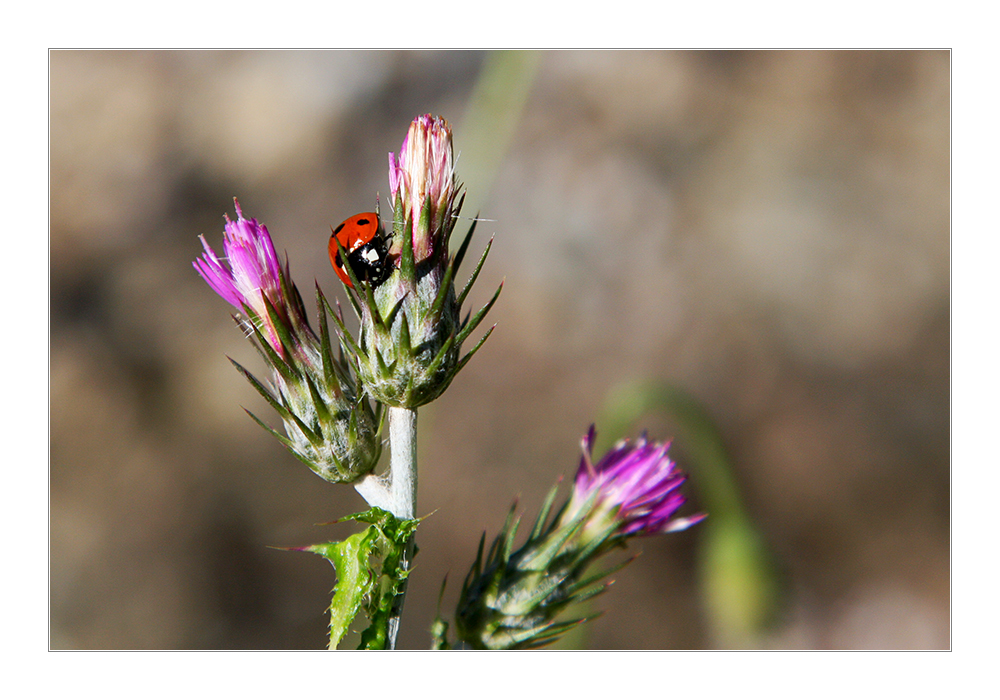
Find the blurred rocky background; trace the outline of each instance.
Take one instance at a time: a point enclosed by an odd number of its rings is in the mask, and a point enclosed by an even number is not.
[[[500,325],[442,398],[419,412],[420,512],[425,514],[400,640],[402,648],[426,648],[443,576],[450,574],[442,610],[449,616],[482,531],[495,534],[515,496],[531,517],[551,483],[576,471],[579,437],[604,414],[614,388],[634,382],[680,387],[701,402],[721,432],[747,514],[772,556],[780,597],[770,624],[737,641],[711,622],[698,565],[705,530],[642,540],[640,556],[595,605],[607,613],[567,642],[585,648],[946,648],[950,647],[949,206],[950,55],[946,52],[567,52],[495,55],[477,52],[56,52],[51,53],[51,414],[50,641],[52,648],[323,648],[334,572],[320,557],[274,549],[346,537],[351,525],[316,526],[365,507],[352,489],[322,482],[248,418],[241,405],[277,426],[280,422],[226,360],[227,355],[259,370],[255,353],[229,318],[231,310],[194,272],[200,233],[217,249],[234,194],[246,213],[267,225],[307,299],[315,278],[331,296],[344,296],[325,256],[330,226],[387,198],[387,151],[396,151],[412,117],[429,111],[451,120],[473,213],[483,212],[472,254],[496,238],[471,303],[482,304],[505,277],[504,292],[488,320]],[[652,411],[632,427],[661,440],[673,435],[670,415]],[[696,464],[681,463],[691,474],[689,513],[702,506]]]

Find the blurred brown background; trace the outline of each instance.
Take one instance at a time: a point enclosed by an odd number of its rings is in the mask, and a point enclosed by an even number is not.
[[[53,648],[323,648],[334,572],[319,557],[270,549],[344,537],[351,526],[314,526],[365,506],[351,488],[323,483],[250,420],[241,405],[277,426],[280,421],[226,361],[226,354],[259,370],[255,353],[229,319],[230,309],[192,269],[202,232],[216,249],[235,194],[247,215],[265,222],[307,298],[316,278],[330,295],[343,295],[325,256],[329,226],[387,196],[387,151],[397,151],[411,119],[422,112],[449,118],[473,205],[485,217],[472,253],[497,236],[471,302],[481,305],[504,277],[504,293],[488,318],[498,330],[440,400],[420,410],[420,513],[434,513],[423,525],[399,645],[425,649],[443,576],[450,573],[443,609],[449,615],[482,530],[495,533],[515,495],[531,515],[557,476],[574,474],[581,434],[600,416],[609,392],[624,381],[657,381],[682,387],[703,402],[723,433],[748,512],[774,556],[783,594],[777,616],[748,646],[795,648],[949,648],[949,124],[950,57],[947,52],[558,52],[504,57],[475,52],[55,52],[51,53],[51,644]],[[707,622],[696,564],[700,534],[691,532],[640,541],[643,554],[596,605],[607,612],[573,642],[589,648],[709,648],[728,644]],[[643,423],[655,438],[670,438],[669,419],[651,414]],[[697,471],[691,470],[689,513],[698,507]]]

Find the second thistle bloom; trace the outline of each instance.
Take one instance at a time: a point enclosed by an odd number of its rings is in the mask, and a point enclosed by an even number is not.
[[[683,518],[672,518],[686,500],[679,490],[687,477],[668,456],[669,443],[650,443],[644,435],[635,442],[620,440],[595,466],[591,454],[595,434],[593,425],[582,440],[583,455],[575,479],[573,492],[562,517],[564,521],[571,521],[581,509],[592,509],[582,535],[604,531],[611,523],[616,525],[615,533],[621,536],[644,535],[683,530],[705,518],[704,514]]]
[[[288,263],[281,265],[267,228],[253,219],[245,219],[237,200],[235,222],[226,217],[223,246],[224,256],[220,259],[201,236],[205,254],[192,264],[213,290],[245,315],[240,324],[272,371],[272,391],[236,362],[235,366],[282,417],[287,437],[274,432],[252,414],[254,419],[277,436],[300,459],[328,482],[353,481],[374,470],[381,448],[377,435],[378,419],[364,397],[358,397],[348,366],[332,352],[327,330],[323,296],[317,288],[320,316],[320,336],[309,326],[300,294],[291,280]]]
[[[461,346],[494,303],[499,292],[476,314],[462,321],[460,309],[489,251],[488,246],[465,288],[457,294],[453,280],[467,248],[475,223],[456,253],[450,256],[449,244],[462,204],[461,187],[455,175],[451,127],[445,119],[424,114],[412,121],[398,156],[389,154],[389,178],[394,212],[389,257],[393,268],[386,281],[360,289],[352,283],[360,298],[355,303],[361,317],[360,337],[357,342],[341,327],[345,343],[357,360],[357,376],[374,399],[391,406],[416,408],[437,398],[485,340],[485,335],[469,354],[461,356]]]
[[[560,621],[559,617],[568,607],[604,592],[609,584],[603,581],[628,561],[595,573],[594,567],[603,556],[632,537],[682,530],[704,519],[704,514],[683,518],[672,517],[685,501],[678,491],[685,478],[667,455],[668,444],[650,443],[644,438],[634,442],[621,441],[595,465],[590,457],[595,432],[592,426],[583,440],[583,456],[570,497],[555,516],[549,517],[559,486],[552,488],[526,542],[515,551],[514,542],[519,523],[513,512],[484,557],[483,540],[476,561],[464,582],[455,618],[457,637],[462,646],[480,649],[509,649],[538,647],[552,642],[567,630],[587,619]],[[435,647],[448,647],[448,624],[438,618],[434,626]]]

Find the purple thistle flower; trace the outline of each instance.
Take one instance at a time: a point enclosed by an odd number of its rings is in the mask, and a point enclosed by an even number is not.
[[[309,326],[301,297],[290,275],[288,261],[281,265],[267,228],[253,219],[245,219],[235,197],[236,221],[225,218],[223,257],[219,258],[201,235],[205,254],[192,264],[212,289],[243,314],[235,318],[271,370],[271,384],[269,388],[234,360],[234,366],[281,416],[285,430],[284,437],[251,413],[251,418],[274,435],[317,474],[331,482],[353,482],[373,471],[382,450],[378,435],[382,409],[373,412],[369,403],[359,392],[346,359],[333,355],[326,323],[326,310],[329,306],[317,284],[321,339]]]
[[[594,466],[591,455],[595,431],[592,425],[582,441],[583,453],[564,520],[573,517],[590,499],[594,498],[594,521],[605,520],[600,515],[617,519],[620,523],[618,534],[628,536],[681,531],[699,522],[707,516],[700,514],[684,518],[671,518],[687,500],[678,490],[687,478],[668,456],[669,443],[649,443],[644,434],[637,442],[620,441]]]
[[[271,346],[280,354],[285,355],[278,334],[269,317],[264,300],[266,298],[284,323],[297,329],[309,327],[297,302],[288,298],[284,281],[290,279],[287,261],[283,270],[266,226],[258,223],[256,219],[244,219],[238,200],[234,198],[237,220],[232,222],[226,214],[223,246],[224,256],[221,260],[207,243],[204,236],[199,236],[205,250],[203,257],[193,262],[194,267],[212,289],[242,313],[247,306],[266,327]],[[222,261],[228,261],[228,268]]]

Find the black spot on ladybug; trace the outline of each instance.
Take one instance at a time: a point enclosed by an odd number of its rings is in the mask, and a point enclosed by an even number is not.
[[[357,225],[361,226],[365,226],[369,224],[370,220],[366,218],[362,218],[357,221]],[[342,224],[341,227],[343,226]],[[338,230],[339,232],[339,227]]]
[[[343,229],[346,222],[339,224],[333,231],[334,236],[335,235],[341,231]]]

